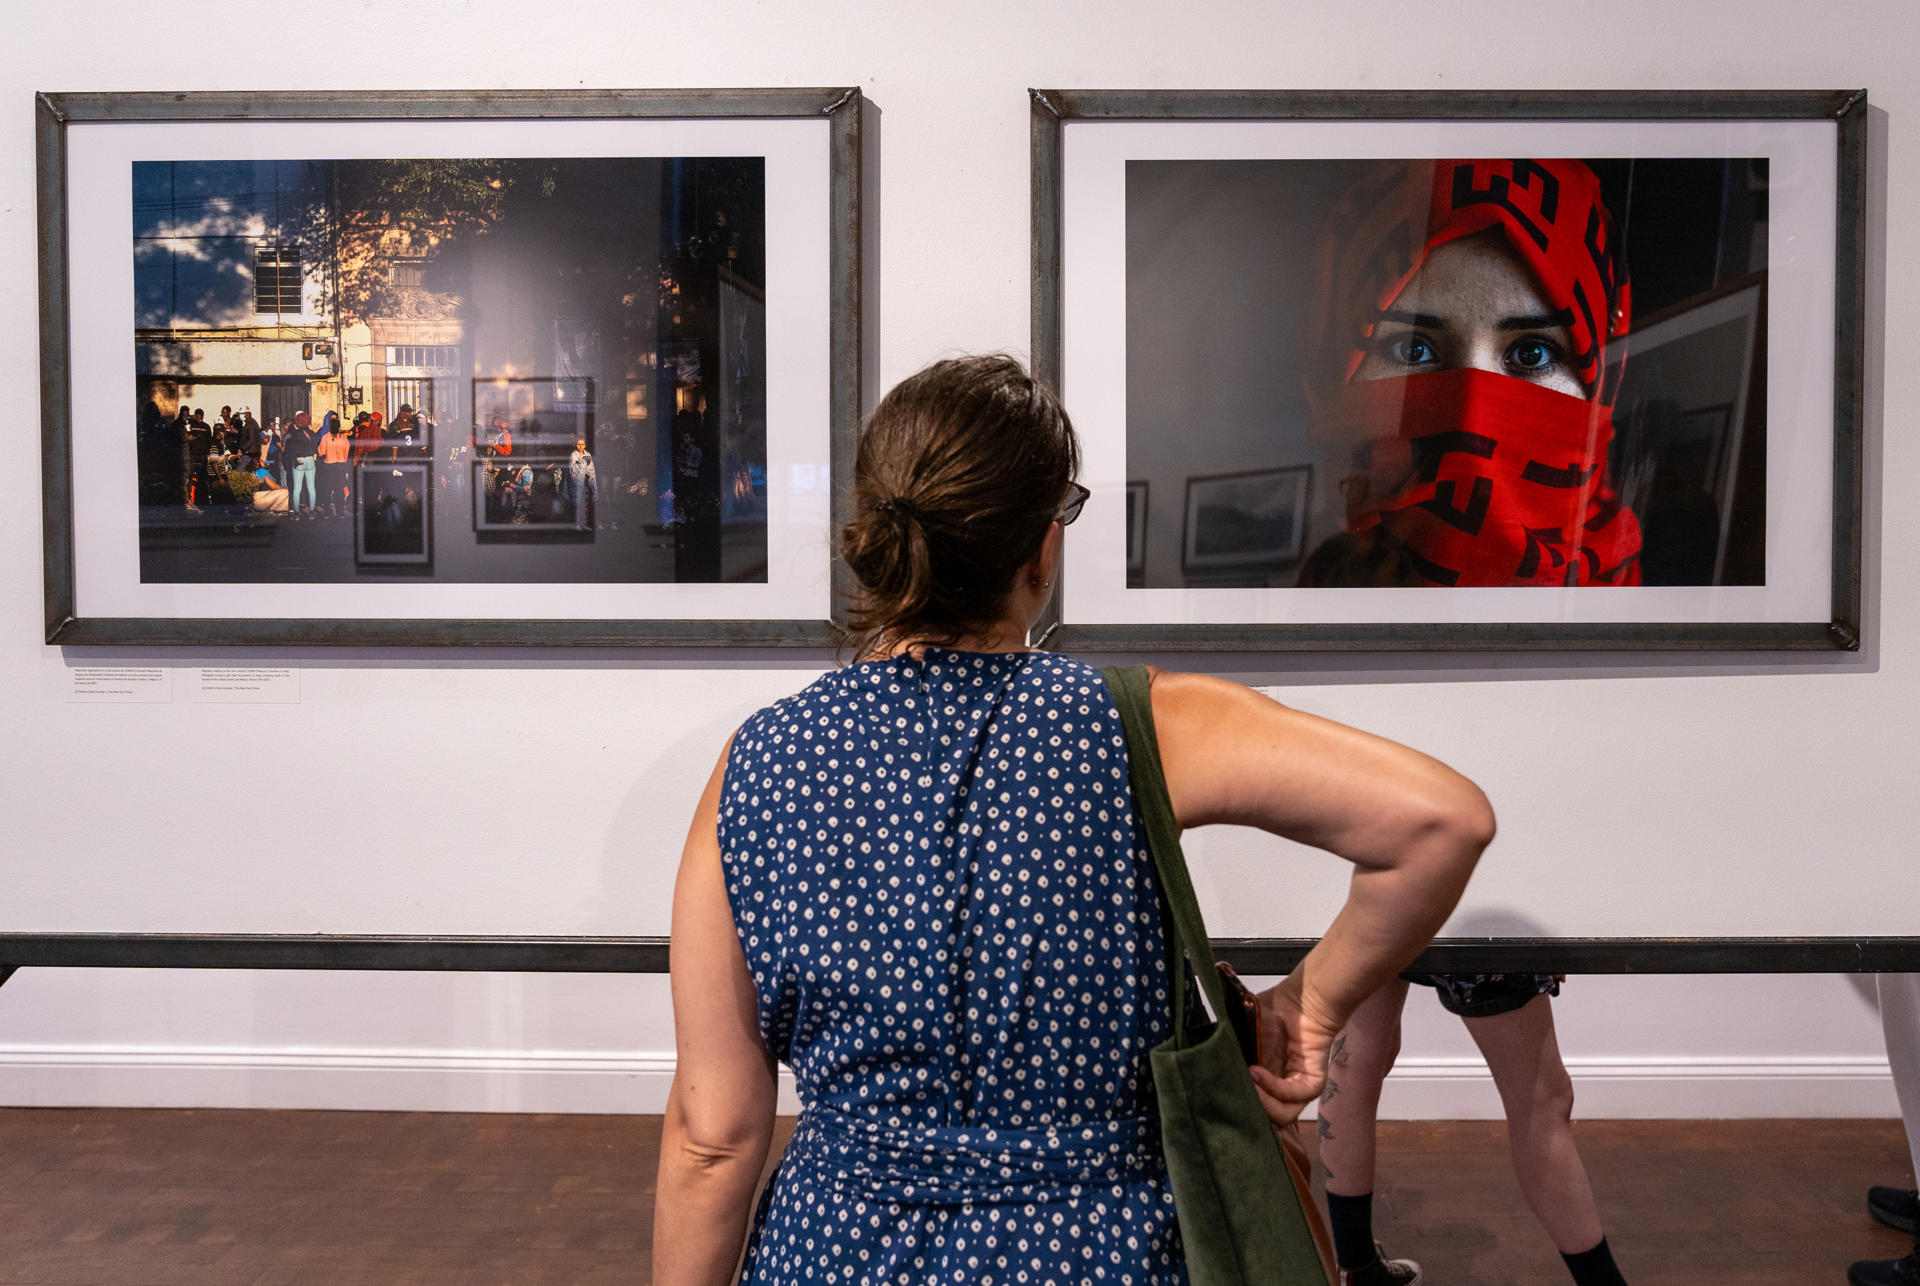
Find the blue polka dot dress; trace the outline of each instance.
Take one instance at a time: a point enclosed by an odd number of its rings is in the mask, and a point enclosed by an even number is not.
[[[762,1198],[742,1280],[752,1285],[931,1283],[1146,1286],[1187,1281],[1159,1141],[1146,1053],[1169,1028],[1164,949],[1149,852],[1132,813],[1121,721],[1096,669],[1054,655],[936,652],[852,665],[752,717],[733,740],[717,823],[728,894],[758,996],[761,1036],[796,1076],[803,1111],[774,1181]]]

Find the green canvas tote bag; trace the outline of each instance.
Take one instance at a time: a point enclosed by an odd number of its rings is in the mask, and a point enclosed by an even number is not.
[[[1196,984],[1214,1016],[1226,1015],[1228,1003],[1188,874],[1158,752],[1145,667],[1104,669],[1103,674],[1121,716],[1127,741],[1134,809],[1141,820],[1158,877],[1169,963],[1173,1035],[1150,1052],[1163,1146],[1192,1286],[1325,1286],[1328,1280],[1279,1142],[1256,1094],[1241,1046],[1230,1022],[1213,1020],[1193,1002]]]

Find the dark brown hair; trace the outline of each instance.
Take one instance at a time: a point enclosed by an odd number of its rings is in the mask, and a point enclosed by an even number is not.
[[[1019,569],[1036,555],[1079,467],[1079,448],[1070,420],[1057,398],[1010,356],[992,355],[943,360],[895,385],[872,413],[861,436],[854,466],[852,517],[841,532],[841,554],[859,585],[849,618],[856,657],[906,638],[943,645],[997,619]]]

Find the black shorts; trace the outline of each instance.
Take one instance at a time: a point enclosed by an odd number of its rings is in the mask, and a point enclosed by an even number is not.
[[[1435,988],[1443,1008],[1463,1018],[1479,1018],[1496,1016],[1518,1010],[1538,995],[1558,996],[1562,979],[1555,975],[1535,974],[1427,974],[1408,976],[1408,981]]]

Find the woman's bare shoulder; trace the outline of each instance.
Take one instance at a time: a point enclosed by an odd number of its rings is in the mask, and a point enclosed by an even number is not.
[[[1148,671],[1153,709],[1157,726],[1170,719],[1176,722],[1207,719],[1224,715],[1242,718],[1255,718],[1285,707],[1265,694],[1239,683],[1206,674],[1167,670],[1149,666]]]

